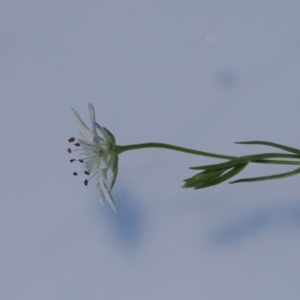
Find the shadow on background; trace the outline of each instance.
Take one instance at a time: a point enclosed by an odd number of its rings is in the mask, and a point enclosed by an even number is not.
[[[121,248],[125,250],[132,250],[138,247],[143,239],[145,228],[145,211],[139,206],[138,201],[134,201],[134,197],[127,189],[121,188],[117,188],[113,190],[112,195],[115,201],[117,208],[117,213],[114,213],[106,202],[104,207],[98,202],[97,204],[99,208],[101,216],[100,217],[105,224],[105,229],[109,235],[117,245],[119,249],[121,244]]]
[[[227,89],[229,89],[236,85],[236,82],[237,80],[235,72],[234,72],[230,70],[222,70],[216,74],[215,80],[218,86]]]
[[[285,230],[291,230],[300,231],[300,203],[287,203],[289,204],[282,205],[270,206],[251,211],[247,213],[235,220],[209,233],[208,238],[211,244],[218,246],[231,246],[237,244],[255,237],[266,232],[271,232]]]

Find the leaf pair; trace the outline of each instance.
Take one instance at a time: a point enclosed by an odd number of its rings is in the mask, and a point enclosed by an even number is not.
[[[265,153],[253,155],[249,155],[235,158],[223,163],[190,168],[196,170],[205,170],[184,181],[183,188],[190,188],[199,189],[219,184],[234,176],[243,170],[249,162],[257,163],[272,164],[295,165],[300,165],[300,150],[298,149],[270,142],[258,141],[251,141],[247,142],[237,142],[238,144],[257,145],[264,145],[274,147],[288,152],[293,154],[275,153]],[[295,175],[300,173],[300,167],[292,171],[268,176],[241,179],[230,182],[231,183],[260,181],[267,180],[278,179]],[[281,160],[275,160],[279,158]],[[289,160],[291,159],[297,159],[295,160]]]
[[[234,176],[240,172],[245,168],[248,163],[240,163],[235,165],[227,167],[213,169],[212,166],[214,165],[209,165],[207,169],[202,172],[197,174],[192,177],[185,180],[184,179],[184,183],[183,188],[191,188],[198,189],[208,187],[219,184],[225,181]],[[195,167],[198,168],[204,168],[205,166],[203,167]]]

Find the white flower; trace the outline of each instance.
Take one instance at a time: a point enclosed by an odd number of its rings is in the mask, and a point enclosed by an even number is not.
[[[118,169],[118,156],[115,151],[115,145],[116,147],[115,139],[111,132],[105,128],[100,126],[95,120],[95,111],[93,105],[89,103],[88,107],[91,124],[91,129],[87,127],[77,112],[73,109],[76,119],[76,121],[83,139],[70,138],[68,142],[75,142],[73,145],[81,148],[75,150],[81,150],[80,154],[84,158],[76,160],[85,164],[84,165],[84,173],[91,176],[89,179],[84,181],[85,186],[95,176],[97,176],[97,185],[100,197],[100,200],[103,205],[106,199],[115,213],[116,211],[116,206],[110,194],[116,178]],[[110,180],[107,180],[109,171],[111,173]],[[70,162],[74,162],[76,159],[71,159]],[[69,147],[68,152],[71,153],[72,151]],[[78,175],[75,171],[72,175]],[[101,133],[103,137],[99,136]]]

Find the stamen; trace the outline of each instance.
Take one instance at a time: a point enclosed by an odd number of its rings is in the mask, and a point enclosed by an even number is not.
[[[78,143],[73,144],[78,147],[81,145]]]
[[[72,152],[71,148],[68,148],[68,153],[72,153]]]
[[[70,161],[71,163],[75,161],[75,159],[71,159]]]
[[[87,178],[84,182],[85,186],[89,185],[88,184],[88,182]]]
[[[72,137],[67,141],[72,142],[76,141],[75,140],[75,139],[76,138]]]
[[[91,174],[87,171],[83,172],[87,175],[89,175]]]
[[[98,172],[94,172],[93,174],[89,179],[89,181],[92,180],[93,177],[97,174],[98,174]]]
[[[80,159],[78,160],[80,163],[84,163],[84,161]]]
[[[73,172],[73,175],[76,176],[79,174],[77,172]]]

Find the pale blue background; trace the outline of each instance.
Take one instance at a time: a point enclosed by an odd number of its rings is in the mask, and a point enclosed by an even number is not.
[[[231,185],[224,183],[213,188],[195,191],[180,188],[183,179],[194,174],[188,167],[218,161],[164,150],[142,150],[120,155],[119,172],[113,194],[119,212],[115,215],[108,205],[100,206],[94,181],[87,188],[82,183],[84,176],[71,176],[80,166],[69,163],[68,138],[79,135],[70,107],[74,107],[87,120],[87,103],[94,103],[98,122],[114,133],[118,145],[156,141],[233,155],[273,150],[265,147],[234,145],[234,141],[261,139],[299,147],[300,71],[300,2],[296,0],[214,1],[210,0],[98,1],[20,1],[2,0],[0,4],[0,99],[1,161],[0,186],[1,190],[0,213],[0,298],[5,300],[102,299],[300,299],[300,213],[299,176],[279,181]],[[252,166],[243,172],[242,176],[256,176],[289,170],[285,167]]]

